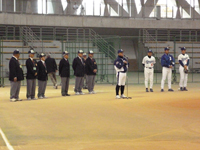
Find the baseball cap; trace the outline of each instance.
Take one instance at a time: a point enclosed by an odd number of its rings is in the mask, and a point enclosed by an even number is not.
[[[20,54],[19,50],[17,49],[13,51],[13,54]]]
[[[30,54],[35,54],[35,51],[32,49],[27,52]]]
[[[170,48],[169,47],[165,47],[164,50],[169,50]]]
[[[123,53],[123,50],[121,48],[119,51],[118,49],[118,53]]]
[[[78,53],[84,53],[83,50],[79,50]]]
[[[66,55],[70,53],[68,51],[65,51],[64,50],[63,55]]]
[[[150,49],[149,48],[148,53],[152,53],[154,52]]]
[[[84,53],[83,52],[83,56],[86,56],[88,54]]]
[[[93,54],[95,53],[91,50],[90,49],[89,54]]]
[[[46,56],[43,52],[42,54],[41,52],[40,57],[42,57]]]
[[[186,50],[186,48],[184,47],[182,47],[181,50]]]

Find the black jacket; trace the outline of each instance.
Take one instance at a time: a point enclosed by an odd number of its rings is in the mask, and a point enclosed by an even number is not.
[[[37,63],[38,69],[38,80],[44,81],[48,80],[47,71],[47,70],[42,61],[40,61]]]
[[[92,71],[95,69],[97,69],[97,64],[94,58],[91,59],[89,56],[86,60],[86,64],[85,65],[86,69],[84,70],[86,70],[86,74],[89,75],[95,75],[97,74]]]
[[[32,61],[29,57],[26,61],[26,65],[27,71],[26,79],[36,79],[35,73],[37,72],[37,64],[36,60],[33,59],[33,63]]]
[[[10,60],[9,65],[9,79],[10,81],[14,81],[14,78],[17,77],[17,81],[25,80],[24,79],[24,77],[22,67],[18,61],[19,60],[16,60],[13,56]]]
[[[82,63],[81,60],[78,58],[80,57],[76,57],[75,59],[74,57],[72,68],[73,66],[74,74],[75,76],[80,77],[84,77],[85,71],[85,65],[84,60],[85,59],[81,58],[82,59]]]
[[[47,69],[47,73],[56,72],[57,68],[57,66],[56,62],[54,58],[48,57],[45,61]]]
[[[70,77],[70,65],[68,59],[67,62],[64,58],[60,60],[59,67],[59,75],[62,77]]]

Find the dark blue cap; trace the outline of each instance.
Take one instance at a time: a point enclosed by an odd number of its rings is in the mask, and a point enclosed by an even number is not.
[[[14,50],[13,54],[20,54],[19,50],[17,49],[15,50]]]
[[[40,57],[45,57],[46,56],[43,52],[42,54],[41,52]]]
[[[154,52],[150,49],[149,48],[148,53],[152,53]]]
[[[118,53],[123,53],[123,50],[121,48],[119,51],[118,49]]]
[[[165,47],[164,50],[169,50],[170,48],[169,47]]]
[[[184,47],[182,47],[181,50],[186,50],[186,48]]]

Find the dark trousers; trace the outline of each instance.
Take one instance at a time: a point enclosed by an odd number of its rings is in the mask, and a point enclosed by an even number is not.
[[[38,80],[38,97],[42,96],[43,98],[45,96],[45,92],[47,83],[47,81],[44,81]]]
[[[95,79],[95,75],[88,75],[85,77],[87,77],[88,91],[90,92],[94,91]]]
[[[35,94],[36,84],[36,79],[27,79],[27,93],[26,97],[29,98],[35,98]]]
[[[18,82],[11,81],[10,84],[11,84],[10,95],[10,99],[15,98],[15,99],[19,99],[19,94],[21,85],[21,81],[16,81]]]
[[[69,77],[61,77],[61,81],[62,85],[61,93],[63,96],[67,94],[68,94],[69,84]]]
[[[76,77],[75,80],[75,92],[82,92],[82,90],[84,82],[84,77]]]

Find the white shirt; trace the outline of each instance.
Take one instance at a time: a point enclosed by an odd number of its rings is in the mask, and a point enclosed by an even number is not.
[[[31,60],[32,62],[33,60],[33,58],[29,57]]]
[[[12,56],[17,60],[18,60],[14,55]]]
[[[178,60],[181,60],[184,65],[186,65],[189,59],[190,59],[188,54],[183,54],[185,55],[181,54],[178,56]]]
[[[156,63],[156,61],[154,57],[152,55],[150,58],[147,56],[146,55],[143,59],[142,64],[146,65],[144,66],[148,68],[153,68],[155,63]]]

